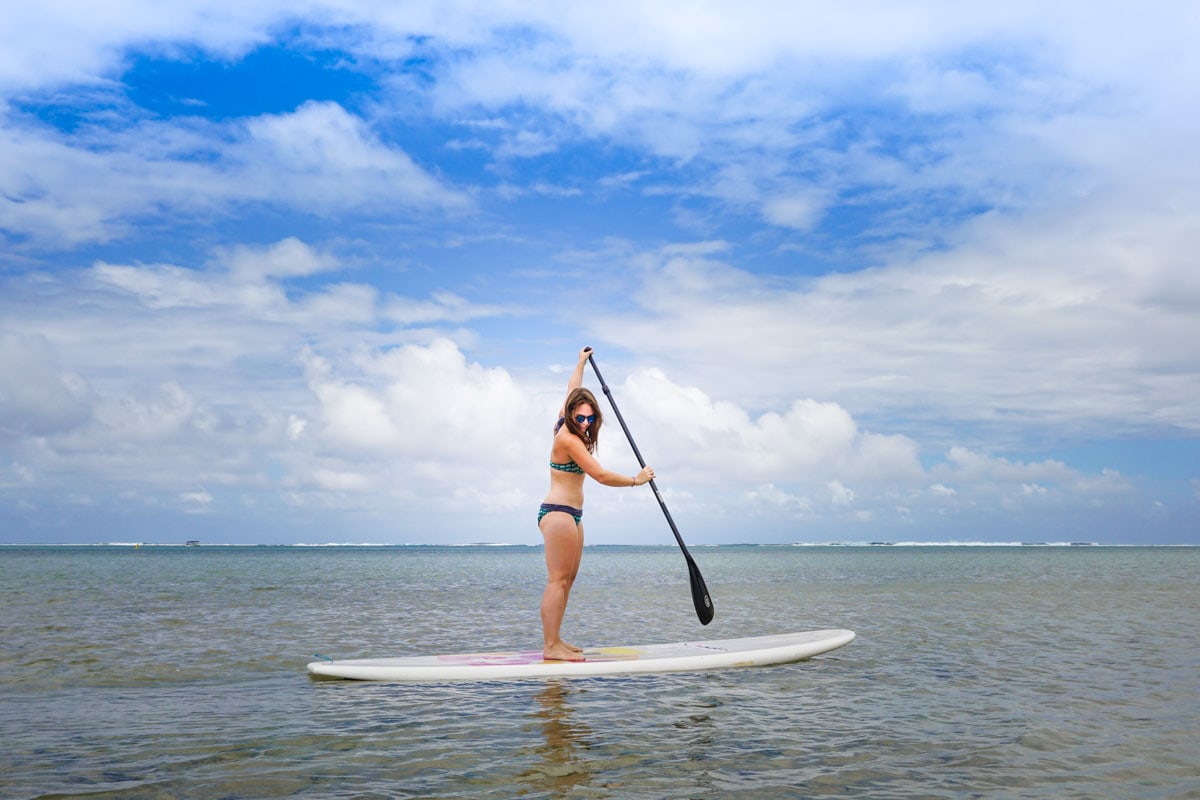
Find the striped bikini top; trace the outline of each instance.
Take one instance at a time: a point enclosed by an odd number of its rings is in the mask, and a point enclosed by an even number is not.
[[[550,468],[558,471],[576,474],[584,474],[584,470],[573,460],[569,460],[568,462],[562,463],[549,462]],[[555,429],[555,435],[565,422],[565,417],[560,417],[557,422],[554,431]]]

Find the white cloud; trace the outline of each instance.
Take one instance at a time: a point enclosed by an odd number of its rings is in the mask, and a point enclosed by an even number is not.
[[[280,18],[280,4],[221,0],[164,4],[140,0],[118,0],[105,5],[71,4],[68,14],[59,4],[14,3],[0,19],[0,89],[23,90],[52,87],[64,83],[97,83],[103,81],[126,56],[126,49],[134,44],[169,49],[191,43],[229,57],[265,40],[267,27]]]
[[[468,363],[456,345],[442,338],[426,346],[407,345],[384,352],[361,351],[337,369],[326,360],[311,354],[307,359],[308,382],[318,401],[315,433],[329,450],[349,457],[436,462],[460,464],[465,470],[492,473],[491,462],[508,463],[508,458],[528,451],[513,432],[528,430],[531,420],[528,397],[506,371]],[[350,369],[348,377],[338,373]]]
[[[364,121],[334,103],[307,102],[292,113],[260,116],[245,123],[249,136],[232,153],[232,159],[245,177],[239,191],[252,198],[261,190],[263,199],[275,203],[298,203],[308,210],[325,211],[356,209],[383,216],[392,204],[403,208],[465,210],[471,205],[467,196],[444,186],[400,149],[383,144]]]
[[[178,500],[183,504],[183,512],[189,514],[208,514],[213,505],[214,499],[208,491],[202,489],[197,491],[180,493]]]
[[[1045,480],[1063,481],[1077,474],[1060,461],[1053,460],[1037,463],[1016,462],[1006,458],[990,456],[961,447],[954,447],[947,453],[946,460],[947,467],[955,475],[972,483],[984,478],[1000,483],[1013,484],[1023,484],[1034,481]]]
[[[293,441],[298,440],[303,434],[308,425],[307,420],[302,419],[293,414],[289,416],[287,426],[287,438]]]
[[[468,502],[494,514],[514,513],[544,485],[542,405],[553,407],[562,388],[538,367],[572,327],[634,360],[618,393],[642,422],[634,431],[685,507],[730,514],[743,507],[784,520],[907,518],[912,524],[980,509],[1064,509],[1137,494],[1139,487],[1118,469],[1088,474],[1057,458],[994,456],[1133,432],[1169,436],[1200,430],[1196,247],[1196,15],[1173,3],[1126,9],[1043,3],[822,7],[784,3],[539,4],[307,2],[115,2],[99,10],[24,3],[0,17],[0,221],[7,267],[23,270],[22,258],[110,242],[90,271],[69,272],[53,257],[3,283],[0,341],[0,484],[99,499],[121,490],[161,508],[225,509],[230,489],[283,493],[298,508],[387,510]],[[260,44],[341,49],[350,61],[362,54],[382,92],[223,121],[148,115],[115,82],[143,53],[231,62]],[[521,308],[491,295],[509,276],[558,273],[524,253],[460,251],[453,266],[416,240],[536,242],[600,281],[518,285],[552,301]],[[124,252],[114,244],[179,224],[201,232],[209,263],[174,264],[162,243]],[[697,230],[695,243],[588,246],[629,234],[605,203],[653,199],[626,209],[654,242],[671,241],[670,218]],[[596,228],[507,215],[499,203],[591,214]],[[342,240],[318,246],[285,236],[319,219]],[[237,245],[257,225],[288,230],[272,245]],[[627,466],[616,426],[608,427],[603,458]],[[52,107],[70,119],[58,129],[37,115]],[[372,272],[344,252],[383,262]],[[371,239],[380,227],[414,234]]]
[[[128,485],[143,499],[162,491],[161,506],[174,507],[203,479],[207,485],[252,493],[270,490],[367,493],[453,475],[452,461],[490,490],[512,491],[501,468],[535,437],[526,433],[529,404],[522,390],[503,372],[469,364],[455,345],[442,338],[425,347],[404,347],[408,334],[401,330],[387,336],[375,329],[385,318],[374,287],[319,283],[323,271],[340,268],[337,258],[291,239],[266,247],[231,247],[218,252],[206,267],[99,265],[80,276],[6,282],[0,314],[6,323],[38,334],[0,333],[0,424],[10,458],[21,458],[23,476],[36,476],[30,492],[54,492],[63,480],[106,497]],[[437,295],[443,318],[468,319],[483,313],[459,296]],[[303,360],[334,366],[306,381]],[[283,281],[296,275],[316,281],[285,293]],[[361,468],[364,452],[375,456],[371,470]],[[518,459],[532,467],[536,458]]]
[[[721,396],[751,407],[777,404],[800,390],[813,397],[834,398],[857,414],[876,418],[901,414],[922,425],[984,425],[1004,436],[1019,429],[1047,434],[1084,435],[1090,431],[1200,429],[1200,401],[1190,388],[1200,383],[1200,356],[1184,342],[1200,341],[1200,296],[1192,298],[1193,272],[1176,254],[1200,248],[1200,233],[1183,231],[1182,220],[1094,217],[1085,206],[1076,216],[1044,221],[996,220],[974,226],[953,251],[911,258],[904,255],[886,266],[862,272],[790,279],[758,276],[736,268],[736,252],[718,260],[669,252],[641,260],[648,277],[635,312],[602,315],[591,323],[625,348],[648,342],[701,385],[721,386]],[[1175,302],[1166,299],[1165,286],[1176,287]]]
[[[334,103],[309,102],[290,113],[260,116],[221,124],[190,120],[137,122],[117,131],[97,124],[69,135],[53,132],[0,107],[5,124],[0,129],[0,229],[63,245],[117,239],[129,234],[133,220],[148,214],[223,215],[236,204],[257,202],[319,214],[354,213],[383,218],[401,209],[409,212],[458,213],[472,208],[469,196],[442,183],[399,148],[383,143],[364,121]]]
[[[824,208],[823,204],[808,196],[793,196],[778,196],[764,202],[763,213],[765,218],[772,224],[799,230],[806,230],[814,226]]]
[[[152,308],[202,307],[219,303],[228,296],[221,288],[199,277],[191,270],[170,265],[130,266],[99,263],[92,268],[93,276],[100,282],[125,291],[136,296]]]
[[[386,318],[404,325],[424,324],[439,322],[463,322],[484,317],[497,316],[513,313],[513,309],[492,305],[470,302],[462,297],[451,292],[440,291],[433,294],[429,299],[421,300],[393,295],[389,297],[382,312]]]
[[[485,514],[498,531],[536,531],[522,522],[543,491],[550,419],[565,380],[562,372],[523,376],[473,361],[450,339],[394,346],[377,344],[370,322],[346,324],[347,348],[328,335],[331,318],[315,329],[308,350],[289,324],[262,322],[260,307],[215,299],[236,296],[231,287],[239,275],[269,275],[267,270],[229,270],[215,261],[207,270],[188,270],[189,303],[162,301],[185,293],[136,278],[172,276],[163,266],[131,269],[127,283],[108,284],[110,295],[79,318],[80,306],[71,295],[41,300],[37,314],[23,323],[44,329],[43,340],[21,345],[34,361],[58,349],[51,377],[74,372],[87,387],[87,415],[32,435],[28,424],[6,417],[8,427],[10,465],[0,476],[0,488],[20,490],[32,515],[40,505],[34,500],[64,491],[92,498],[98,512],[124,491],[123,507],[152,506],[210,518],[256,507],[304,521],[326,513],[450,520]],[[938,512],[952,518],[997,508],[1016,514],[1087,503],[1098,509],[1134,490],[1117,472],[1087,475],[1056,460],[1022,462],[959,446],[928,471],[919,464],[917,440],[863,431],[846,408],[829,401],[798,399],[754,413],[737,401],[719,399],[697,385],[674,382],[659,368],[628,371],[615,390],[640,446],[659,473],[677,517],[697,537],[728,541],[739,513],[752,516],[762,533],[802,540],[828,525],[913,525]],[[593,514],[609,542],[633,535],[652,513],[640,495],[629,495]],[[612,469],[635,470],[616,421],[610,413],[599,457]],[[315,285],[274,307],[279,317],[326,291]],[[71,328],[105,336],[68,335],[57,321],[59,309],[72,312]],[[280,360],[269,373],[238,367]],[[727,363],[726,382],[737,382],[740,364]],[[220,329],[231,338],[219,348],[209,339]],[[316,257],[287,243],[303,264]],[[493,538],[463,529],[464,541]],[[731,277],[726,288],[754,286]],[[121,296],[140,305],[110,304]],[[281,251],[265,249],[267,263]]]
[[[319,468],[312,471],[309,476],[316,487],[323,491],[330,492],[337,494],[378,492],[382,489],[380,475],[370,475],[354,471]]]
[[[689,483],[701,485],[728,481],[731,473],[741,481],[809,482],[826,480],[831,476],[847,479],[893,480],[906,481],[921,476],[916,443],[902,436],[884,436],[860,431],[851,416],[836,404],[807,399],[794,401],[784,411],[766,411],[754,419],[742,407],[727,401],[715,401],[700,388],[675,384],[659,369],[647,369],[629,376],[619,394],[630,399],[651,433],[647,436],[664,467],[681,472]]]
[[[44,336],[38,334],[28,335],[0,330],[0,442],[11,436],[42,436],[69,431],[87,422],[92,412],[92,391],[87,381],[78,373],[63,368],[58,352]]]
[[[288,237],[267,248],[241,245],[226,249],[218,249],[214,262],[225,265],[234,278],[244,281],[259,281],[270,277],[281,278],[311,276],[336,269],[339,265],[336,259],[330,254],[317,251],[295,237]]]
[[[88,274],[100,284],[126,292],[150,309],[205,309],[216,319],[233,314],[238,326],[278,327],[276,335],[291,339],[296,333],[281,327],[285,325],[304,331],[326,330],[344,325],[368,325],[376,320],[379,308],[379,293],[373,286],[332,282],[292,299],[288,296],[283,280],[296,277],[309,277],[336,270],[342,266],[335,256],[317,250],[293,237],[268,246],[239,246],[217,250],[207,269],[186,268],[168,264],[131,266],[97,263]]]
[[[836,506],[848,506],[853,504],[856,496],[854,491],[844,485],[839,481],[830,481],[826,486],[830,495],[832,504]]]
[[[195,445],[198,436],[212,433],[217,424],[216,414],[211,408],[200,402],[189,392],[178,384],[170,382],[159,386],[149,398],[141,400],[130,397],[107,397],[97,408],[97,429],[79,436],[91,439],[91,444],[118,448],[123,444],[138,449],[174,444]]]
[[[808,515],[813,509],[813,501],[808,497],[783,491],[773,483],[768,483],[756,487],[745,494],[745,499],[748,505],[753,508],[764,505],[778,509],[795,518],[802,518]]]
[[[650,7],[637,3],[549,10],[536,4],[489,6],[467,1],[384,9],[368,3],[175,3],[169,11],[126,1],[101,17],[66,25],[50,9],[26,8],[0,28],[8,55],[0,64],[0,85],[28,88],[76,80],[99,85],[119,69],[126,47],[192,47],[231,58],[266,40],[273,24],[306,19],[305,41],[328,43],[384,62],[383,83],[404,87],[398,95],[375,103],[370,120],[330,102],[309,102],[294,111],[220,124],[137,121],[118,134],[94,124],[63,138],[9,114],[0,183],[15,202],[0,203],[0,227],[62,242],[106,241],[128,234],[129,219],[154,208],[218,213],[246,200],[300,206],[311,212],[382,213],[398,208],[452,212],[472,208],[471,192],[450,187],[379,133],[415,102],[445,120],[497,137],[487,144],[496,158],[532,158],[586,139],[665,158],[657,185],[673,195],[715,198],[786,229],[807,230],[837,203],[878,201],[894,207],[874,220],[871,235],[888,241],[901,231],[927,242],[936,232],[922,230],[938,208],[968,217],[980,208],[1013,208],[1089,191],[1113,181],[1151,187],[1174,181],[1197,126],[1183,67],[1164,63],[1168,52],[1190,64],[1195,21],[1171,5],[1143,13],[1026,3],[947,9],[944,4],[873,5],[869,13],[774,2]],[[432,83],[415,84],[385,70],[411,57],[416,37]],[[1147,118],[1170,120],[1172,125],[1146,125]],[[102,196],[79,187],[107,186]]]

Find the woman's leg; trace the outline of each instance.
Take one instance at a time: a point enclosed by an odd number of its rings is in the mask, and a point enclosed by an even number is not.
[[[582,660],[577,649],[572,648],[562,641],[560,631],[571,587],[578,571],[582,553],[582,531],[572,516],[563,512],[551,512],[544,517],[539,526],[544,536],[547,571],[547,581],[541,604],[541,614],[544,637],[544,655],[545,659],[574,661]]]
[[[580,566],[583,553],[584,541],[584,528],[580,521],[577,525],[577,547],[574,555],[573,564],[573,568],[571,572],[571,583],[572,587],[577,576]],[[584,649],[573,644],[563,642],[568,648],[577,653],[582,653]]]

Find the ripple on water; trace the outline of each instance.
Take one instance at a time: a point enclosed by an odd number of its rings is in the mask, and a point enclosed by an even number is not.
[[[710,638],[824,627],[854,628],[860,637],[845,649],[793,666],[690,675],[422,686],[309,681],[302,668],[314,651],[351,656],[527,646],[535,631],[542,567],[540,552],[303,552],[267,549],[236,552],[192,549],[186,553],[34,554],[29,562],[0,551],[11,586],[0,623],[0,709],[8,736],[0,761],[0,797],[271,797],[352,798],[389,797],[868,797],[1179,798],[1200,794],[1194,737],[1200,691],[1200,645],[1193,630],[1200,604],[1195,582],[1200,552],[1038,548],[1033,554],[1005,549],[720,549],[696,553],[719,608],[712,627],[697,627],[677,551],[589,551],[567,621],[574,639],[587,644]]]

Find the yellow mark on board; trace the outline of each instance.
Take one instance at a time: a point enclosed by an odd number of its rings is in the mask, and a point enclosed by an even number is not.
[[[623,656],[633,656],[640,655],[642,651],[636,648],[616,646],[610,647],[596,648],[595,651],[602,655]],[[591,647],[587,652],[592,652]]]

